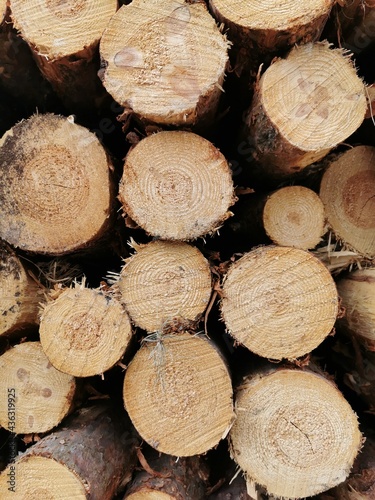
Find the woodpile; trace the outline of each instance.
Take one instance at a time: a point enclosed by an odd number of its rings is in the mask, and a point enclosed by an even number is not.
[[[264,0],[243,3],[232,0],[52,0],[40,1],[3,0],[0,4],[0,374],[0,498],[130,500],[359,500],[375,499],[375,218],[374,51],[375,2],[319,0],[307,2]]]

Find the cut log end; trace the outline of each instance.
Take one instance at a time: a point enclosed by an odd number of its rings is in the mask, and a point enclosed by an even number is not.
[[[315,373],[281,369],[269,374],[254,377],[242,385],[238,393],[236,402],[237,418],[230,432],[231,453],[236,461],[245,472],[258,483],[266,488],[269,494],[290,498],[303,498],[317,494],[339,484],[347,477],[362,443],[362,439],[356,416],[347,402],[334,385]]]
[[[323,204],[319,197],[310,189],[300,186],[287,186],[271,194],[266,201],[263,211],[263,224],[266,232],[269,237],[275,244],[300,248],[306,250],[313,248],[319,244],[325,231],[325,216]]]
[[[7,405],[3,404],[0,408],[0,424],[15,433],[26,434],[47,432],[58,424],[71,410],[76,389],[76,382],[74,377],[60,372],[53,367],[44,353],[39,342],[25,342],[7,351],[0,358],[0,368],[2,375],[0,381],[1,401],[11,401],[12,414],[10,419]]]
[[[109,23],[103,35],[100,46],[101,57],[104,68],[103,83],[107,90],[120,105],[130,108],[138,115],[148,121],[160,124],[188,126],[212,120],[221,92],[221,88],[228,59],[227,51],[228,43],[217,27],[214,20],[209,14],[203,2],[186,2],[182,0],[168,0],[161,3],[157,0],[134,0],[130,5],[122,6]]]
[[[119,196],[125,211],[134,221],[148,233],[156,237],[173,240],[191,240],[215,231],[232,214],[227,210],[235,201],[232,178],[229,166],[224,156],[212,143],[194,133],[179,131],[165,131],[150,136],[142,140],[130,152],[126,158],[123,176],[120,183]]]
[[[64,117],[50,114],[34,116],[17,124],[2,137],[0,151],[0,237],[14,246],[26,250],[39,253],[59,255],[87,246],[103,236],[110,224],[113,199],[113,190],[109,169],[110,165],[106,153],[94,134]]]
[[[149,332],[161,331],[177,318],[184,325],[186,321],[194,323],[200,318],[208,304],[211,294],[211,274],[208,262],[198,249],[185,243],[179,242],[167,242],[158,240],[138,247],[137,252],[126,264],[121,272],[118,287],[121,294],[121,298],[133,322],[138,326]]]
[[[322,263],[308,252],[295,248],[270,246],[257,249],[246,254],[231,267],[226,277],[223,287],[222,314],[226,325],[231,335],[239,342],[255,353],[263,357],[273,359],[294,359],[308,353],[319,345],[331,332],[335,322],[338,310],[338,296],[335,284],[329,272]]]
[[[336,236],[348,247],[364,257],[375,258],[375,148],[368,146],[357,146],[341,155],[336,161],[332,162],[324,174],[321,182],[320,195],[324,205],[328,222]]]
[[[40,340],[45,353],[54,367],[65,373],[80,377],[85,377],[103,373],[115,365],[124,354],[132,336],[132,332],[129,317],[120,303],[111,296],[98,289],[88,289],[82,284],[66,290],[59,295],[57,299],[46,305],[41,316],[40,331]]]
[[[216,446],[229,430],[233,417],[231,381],[226,367],[218,351],[205,339],[187,334],[167,335],[156,342],[146,342],[133,359],[126,372],[123,391],[125,406],[133,423],[143,439],[151,446],[161,452],[176,456],[189,456],[201,454]]]

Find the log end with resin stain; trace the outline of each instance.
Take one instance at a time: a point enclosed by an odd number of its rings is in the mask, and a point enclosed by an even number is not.
[[[136,462],[136,450],[139,440],[126,415],[103,403],[90,407],[81,409],[69,418],[54,432],[46,436],[32,446],[5,469],[0,476],[0,497],[32,500],[53,499],[69,500],[73,498],[79,500],[112,500],[118,491],[124,487],[130,479]],[[14,475],[14,491],[9,492],[9,473]]]
[[[148,233],[155,237],[172,240],[191,240],[216,231],[231,214],[228,209],[236,202],[230,168],[224,156],[211,142],[191,132],[181,131],[163,131],[147,137],[139,142],[128,154],[125,160],[123,175],[119,187],[119,198],[126,214]]]
[[[184,457],[202,454],[214,447],[225,437],[232,423],[233,415],[232,394],[232,384],[226,365],[217,349],[205,338],[183,333],[147,339],[128,367],[125,376],[123,392],[125,406],[135,427],[143,439],[156,450],[171,455]]]
[[[237,416],[229,435],[232,456],[244,472],[257,483],[265,487],[268,493],[277,497],[298,499],[311,496],[332,488],[345,480],[362,445],[362,437],[358,427],[357,417],[344,397],[333,384],[322,376],[312,372],[288,369],[279,369],[250,377],[241,384],[237,393],[235,406]]]
[[[119,104],[131,110],[139,117],[151,123],[179,126],[207,125],[211,123],[215,116],[228,59],[228,42],[208,12],[204,2],[190,2],[183,0],[134,0],[128,5],[122,6],[109,22],[101,40],[100,49],[103,68],[101,72],[103,84],[107,90]]]
[[[115,299],[109,292],[105,292],[100,289],[87,289],[83,283],[66,289],[55,299],[45,305],[40,320],[40,340],[45,353],[54,367],[62,372],[79,377],[86,377],[101,374],[113,367],[123,357],[132,337],[132,331],[129,317],[120,302]]]
[[[0,335],[20,334],[28,328],[32,328],[39,324],[39,304],[43,299],[43,292],[40,286],[31,278],[26,269],[12,248],[5,243],[0,241]]]
[[[76,390],[76,381],[73,376],[62,373],[53,367],[43,351],[40,342],[24,342],[5,352],[0,358],[0,369],[1,373],[0,384],[0,424],[12,432],[19,434],[41,433],[46,432],[57,426],[73,407]]]
[[[273,242],[278,245],[295,247],[307,250],[316,247],[321,241],[322,237],[325,232],[325,215],[323,203],[319,197],[314,191],[302,186],[287,186],[276,191],[267,197],[263,210],[263,225],[266,233]]]
[[[370,146],[357,146],[347,151],[329,165],[322,178],[320,189],[320,196],[324,204],[328,224],[337,238],[347,247],[362,256],[371,259],[375,257],[375,148]]]
[[[333,148],[357,130],[364,119],[367,105],[364,84],[357,74],[352,61],[341,49],[331,49],[327,42],[311,43],[293,48],[285,59],[278,59],[264,72],[257,85],[252,105],[246,120],[244,133],[253,149],[254,160],[260,164],[264,173],[277,178],[292,174],[321,159]]]
[[[145,245],[135,246],[136,253],[128,259],[122,270],[116,286],[121,294],[121,300],[124,304],[133,322],[138,326],[149,332],[162,331],[172,323],[189,324],[194,325],[201,317],[209,302],[212,290],[212,281],[209,263],[198,249],[183,242],[170,242],[158,240]]]
[[[338,312],[338,296],[335,283],[326,266],[310,253],[300,249],[287,247],[265,246],[256,249],[244,255],[230,267],[223,284],[222,315],[229,333],[240,343],[256,354],[265,358],[281,360],[283,358],[294,359],[308,353],[317,347],[332,331]]]
[[[59,255],[90,246],[100,238],[105,235],[112,222],[114,195],[114,188],[110,173],[111,165],[104,149],[95,135],[85,128],[74,123],[70,118],[50,114],[36,115],[17,124],[3,136],[0,142],[0,237],[14,246],[29,251],[42,254]]]

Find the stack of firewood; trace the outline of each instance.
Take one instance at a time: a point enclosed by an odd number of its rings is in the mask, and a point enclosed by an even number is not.
[[[85,0],[2,0],[0,31],[0,460],[0,498],[201,500],[206,499],[285,499],[354,500],[375,498],[375,437],[372,429],[375,400],[375,141],[374,100],[375,2],[355,0],[272,1],[189,0]]]

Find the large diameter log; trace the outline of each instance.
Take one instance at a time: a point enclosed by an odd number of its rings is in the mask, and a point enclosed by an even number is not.
[[[14,246],[33,252],[58,255],[89,246],[105,234],[111,223],[111,217],[114,198],[114,192],[110,174],[111,163],[97,137],[87,129],[74,123],[71,119],[51,114],[35,115],[17,124],[3,136],[0,142],[0,237]]]
[[[366,108],[366,98],[364,84],[358,76],[350,59],[340,49],[331,49],[327,43],[309,43],[292,49],[286,59],[277,59],[264,73],[257,84],[252,106],[246,118],[244,133],[253,149],[253,156],[264,172],[271,176],[278,177],[292,174],[321,159],[340,142],[344,140],[358,128],[364,119]]]
[[[122,6],[108,24],[100,44],[100,51],[103,67],[101,74],[103,85],[117,102],[148,122],[165,125],[186,126],[198,125],[203,126],[210,124],[215,116],[228,59],[228,42],[208,12],[203,1],[192,2],[183,0],[133,0],[130,4]]]
[[[148,233],[156,237],[173,240],[191,240],[216,231],[231,214],[228,209],[236,200],[234,194],[230,168],[224,156],[211,142],[191,132],[179,131],[164,131],[147,137],[138,143],[127,155],[119,188],[119,198],[127,215]]]
[[[235,404],[237,416],[229,436],[232,456],[245,473],[256,482],[265,487],[269,494],[285,498],[304,498],[327,490],[345,480],[348,475],[362,443],[361,434],[358,428],[357,417],[343,396],[333,384],[320,375],[312,372],[288,369],[280,369],[275,371],[252,376],[239,387]]]
[[[68,109],[72,112],[89,112],[99,106],[104,94],[104,90],[97,75],[99,63],[98,46],[100,38],[111,16],[115,14],[117,7],[117,0],[72,0],[67,3],[55,0],[47,0],[43,2],[32,0],[25,2],[21,0],[12,0],[11,5],[13,24],[30,46],[40,69]]]
[[[54,367],[62,372],[79,377],[86,377],[101,374],[114,366],[123,356],[130,342],[132,335],[130,320],[122,304],[110,294],[99,289],[86,288],[84,283],[66,289],[55,299],[46,304],[41,315],[40,324],[40,341],[46,355]]]
[[[5,352],[0,358],[0,392],[2,404],[0,406],[0,424],[12,432],[22,434],[39,433],[46,432],[57,426],[73,407],[76,390],[76,382],[74,377],[60,372],[53,367],[44,353],[39,342],[25,342],[14,347]]]
[[[345,316],[340,319],[340,324],[346,331],[355,336],[371,350],[375,350],[375,267],[369,267],[371,268],[359,269],[348,274],[337,282],[338,291],[345,309]]]
[[[197,248],[182,242],[170,242],[158,240],[145,245],[135,246],[137,252],[127,261],[121,272],[117,285],[121,298],[133,322],[138,326],[149,332],[160,331],[176,320],[180,322],[195,323],[200,319],[209,302],[212,290],[210,266],[208,262]]]
[[[67,420],[64,426],[40,440],[14,462],[7,467],[0,476],[0,498],[37,499],[58,498],[62,500],[76,499],[111,500],[119,489],[129,481],[136,461],[135,449],[137,440],[125,416],[106,405],[99,405],[89,408],[84,408]],[[13,490],[9,492],[9,479],[13,475]]]
[[[152,453],[146,454],[147,466],[147,470],[142,470],[136,473],[132,481],[128,486],[124,499],[133,500],[204,500],[207,485],[208,475],[207,467],[202,457],[195,456],[177,459],[169,455]]]
[[[223,283],[222,315],[229,333],[239,342],[258,355],[268,358],[279,360],[283,358],[293,359],[308,353],[319,345],[332,331],[338,312],[338,296],[335,284],[329,272],[324,265],[310,253],[299,249],[287,247],[266,246],[258,248],[246,254],[231,266]]]
[[[0,335],[18,334],[31,327],[35,327],[39,322],[39,304],[43,299],[43,292],[41,287],[31,278],[26,269],[12,248],[8,245],[0,241]]]
[[[329,165],[322,178],[320,189],[320,196],[324,204],[328,224],[337,238],[347,247],[363,257],[375,258],[375,148],[368,146],[357,146],[347,151]]]
[[[204,338],[184,333],[152,338],[148,338],[131,362],[125,376],[123,392],[125,406],[134,425],[141,436],[149,445],[161,452],[176,456],[190,456],[204,453],[216,445],[227,433],[233,420],[232,393],[231,379],[225,364],[217,349]]]

